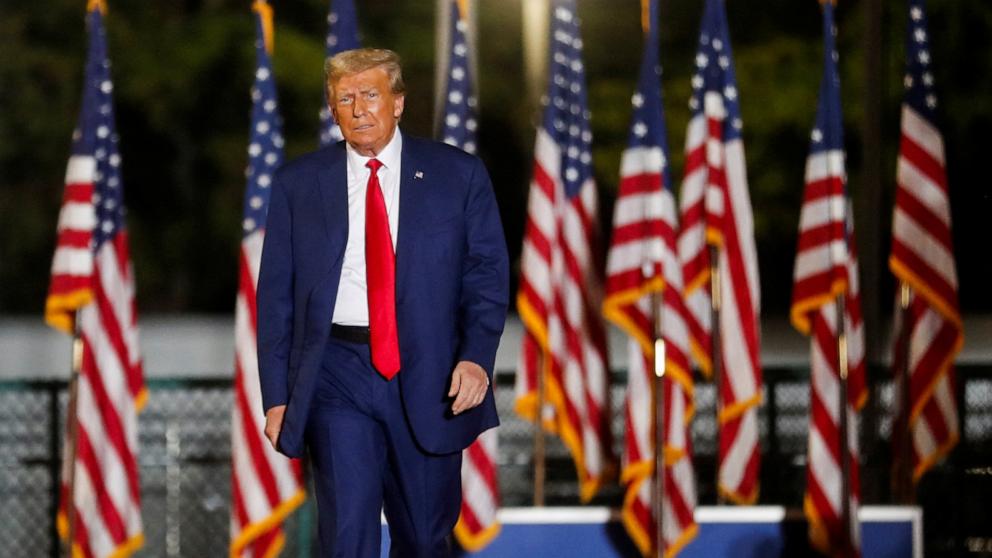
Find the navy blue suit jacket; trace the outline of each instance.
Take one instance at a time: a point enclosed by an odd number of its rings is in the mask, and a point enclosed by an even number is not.
[[[447,397],[454,365],[462,359],[479,364],[492,379],[496,351],[504,325],[508,303],[508,257],[499,213],[487,171],[479,159],[447,145],[404,135],[402,144],[399,213],[396,253],[396,303],[401,370],[392,381],[399,381],[407,420],[421,449],[431,453],[449,453],[463,450],[483,431],[499,424],[491,389],[481,405],[454,417],[450,410],[452,398]],[[264,409],[287,404],[277,448],[290,457],[302,456],[307,418],[331,324],[348,234],[364,234],[348,228],[346,147],[344,141],[287,163],[276,175],[270,201],[257,290],[258,363]]]

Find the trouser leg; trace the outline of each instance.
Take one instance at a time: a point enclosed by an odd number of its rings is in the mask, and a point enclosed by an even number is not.
[[[321,377],[310,413],[308,438],[317,495],[321,558],[379,558],[381,537],[380,513],[383,497],[383,479],[387,457],[385,433],[381,424],[371,416],[369,379],[352,347],[332,340],[328,345]]]
[[[439,558],[451,555],[451,535],[458,518],[461,502],[461,452],[443,455],[427,454],[418,447],[403,414],[398,385],[389,385],[388,408],[386,427],[388,468],[385,472],[384,510],[389,528],[391,541],[390,556],[394,558]]]

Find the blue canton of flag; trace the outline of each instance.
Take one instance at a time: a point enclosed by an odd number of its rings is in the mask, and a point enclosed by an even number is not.
[[[562,150],[561,162],[562,174],[566,195],[574,197],[586,181],[592,179],[592,167],[591,150],[592,135],[590,122],[591,114],[588,108],[584,66],[582,60],[582,44],[575,0],[562,0],[554,3],[552,37],[553,41],[550,65],[551,79],[547,96],[543,101],[545,105],[542,127]]]
[[[660,80],[662,73],[659,57],[659,34],[657,22],[658,3],[653,1],[650,5],[649,27],[639,73],[639,79],[637,89],[631,100],[634,111],[628,144],[628,148],[645,147],[657,147],[661,149],[663,174],[662,187],[671,189],[671,184],[669,166],[667,162],[668,153],[667,132],[664,114]]]
[[[820,87],[819,100],[815,126],[811,134],[811,143],[810,152],[811,156],[821,152],[843,150],[843,134],[840,95],[840,80],[837,63],[839,57],[835,44],[837,31],[833,16],[833,7],[830,2],[825,2],[824,7],[823,29],[824,35],[824,71]]]
[[[922,117],[929,121],[931,125],[936,126],[936,115],[937,99],[934,87],[934,78],[930,67],[931,59],[929,40],[927,30],[928,26],[922,0],[912,0],[910,10],[910,22],[911,28],[908,35],[906,48],[907,56],[907,73],[904,78],[905,94],[905,102]]]
[[[469,67],[468,46],[466,35],[467,26],[464,19],[460,16],[460,10],[457,2],[451,2],[451,22],[449,33],[450,50],[449,50],[447,90],[444,107],[443,138],[444,142],[472,154],[476,153],[477,98],[472,92],[472,81]]]
[[[326,39],[326,57],[330,58],[340,52],[355,49],[361,46],[358,34],[356,12],[353,0],[331,0],[328,17],[328,33]],[[320,142],[322,148],[343,139],[339,128],[334,122],[330,111],[325,101],[319,113],[321,123]],[[324,96],[326,100],[326,86]]]
[[[724,142],[740,138],[742,126],[730,38],[723,1],[711,0],[707,2],[695,63],[697,69],[692,78],[693,93],[688,102],[694,116],[704,113],[706,96],[711,94],[723,96],[723,105],[728,114],[723,121],[723,131],[722,138]]]
[[[98,9],[91,12],[91,33],[99,39],[92,41],[86,76],[93,81],[85,89],[83,107],[78,126],[73,135],[73,155],[92,155],[96,161],[93,201],[97,224],[93,230],[93,252],[97,253],[103,243],[111,239],[125,227],[125,213],[118,142],[112,98],[113,86],[110,75],[110,61],[108,56],[102,15]]]
[[[275,81],[269,54],[264,43],[261,16],[256,14],[257,37],[256,42],[257,66],[254,83],[251,93],[253,104],[252,110],[248,165],[246,170],[247,184],[244,209],[243,234],[247,237],[260,228],[264,226],[274,172],[282,164],[284,140],[281,133],[282,124],[278,109]]]

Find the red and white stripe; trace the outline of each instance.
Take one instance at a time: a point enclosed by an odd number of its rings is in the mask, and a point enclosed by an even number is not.
[[[597,196],[593,179],[587,180],[571,200],[565,194],[560,167],[561,148],[545,130],[539,129],[536,137],[534,175],[530,188],[525,236],[521,259],[521,274],[517,305],[526,330],[516,382],[517,412],[534,421],[537,417],[537,379],[541,365],[544,371],[546,400],[541,414],[545,427],[559,435],[572,454],[578,472],[581,500],[589,501],[600,485],[610,449],[608,383],[604,328],[599,314],[602,289],[598,275],[597,238]]]
[[[264,434],[265,417],[260,411],[262,407],[256,348],[257,313],[256,306],[256,289],[263,238],[262,229],[244,238],[240,252],[239,287],[236,305],[235,327],[236,366],[232,418],[232,486],[231,557],[267,558],[278,554],[285,542],[281,525],[286,516],[303,502],[305,495],[302,485],[302,472],[298,460],[291,460],[275,451]]]
[[[137,316],[134,305],[134,283],[126,233],[120,232],[94,254],[90,245],[96,220],[92,197],[96,166],[93,157],[77,155],[70,158],[66,181],[66,190],[58,227],[58,242],[52,268],[52,282],[46,307],[46,318],[52,326],[71,332],[76,322],[83,345],[81,368],[78,379],[75,415],[68,420],[77,422],[74,460],[63,459],[62,481],[58,526],[63,537],[68,536],[70,513],[74,522],[73,555],[87,557],[127,556],[143,544],[139,478],[136,454],[138,443],[137,413],[146,397],[138,344]],[[70,476],[73,484],[70,495]]]
[[[696,535],[698,528],[694,520],[696,494],[689,427],[693,413],[693,385],[689,360],[689,337],[682,297],[682,269],[676,253],[677,210],[674,195],[662,183],[665,158],[661,147],[631,147],[622,156],[620,189],[614,213],[613,236],[607,262],[607,294],[604,303],[604,315],[628,334],[628,382],[625,410],[625,438],[622,479],[627,485],[622,514],[624,526],[643,555],[650,556],[657,545],[654,511],[656,473],[655,468],[655,422],[654,336],[651,305],[655,297],[659,298],[663,340],[666,344],[663,413],[665,419],[663,529],[665,556],[673,556]]]
[[[858,266],[850,210],[845,191],[844,153],[840,151],[823,151],[810,156],[807,162],[805,196],[801,215],[791,316],[795,328],[811,337],[811,390],[807,485],[804,508],[810,524],[810,539],[816,548],[832,556],[860,556],[860,532],[857,521],[857,511],[860,504],[858,412],[867,400],[864,334],[858,277]],[[844,329],[847,351],[847,400],[842,411],[840,401],[840,359],[837,298],[844,296]],[[840,428],[841,412],[847,413],[848,434],[849,494],[843,494]],[[846,527],[842,523],[842,501],[849,498],[850,522]]]
[[[463,452],[463,461],[461,473],[462,487],[462,501],[460,515],[454,531],[460,545],[466,550],[473,552],[480,550],[499,534],[501,527],[497,515],[500,506],[497,465],[498,451],[498,429],[489,429],[481,434],[477,440]]]
[[[94,190],[94,178],[96,170],[96,159],[90,155],[72,155],[68,162],[62,203],[57,226],[57,240],[51,271],[51,279],[46,304],[46,322],[68,333],[73,333],[75,310],[89,303],[92,297],[94,257],[91,245],[96,224],[96,212],[92,201]]]
[[[725,498],[735,503],[750,504],[757,500],[760,458],[757,415],[757,406],[761,403],[762,378],[759,349],[760,290],[752,210],[748,191],[743,143],[740,139],[723,140],[723,128],[727,113],[722,94],[707,92],[704,99],[704,109],[689,122],[686,143],[686,167],[681,196],[682,230],[677,244],[686,284],[685,299],[692,352],[703,371],[708,374],[712,371],[710,271],[709,246],[717,246],[721,305],[720,328],[722,375],[720,388],[718,489]]]
[[[888,264],[896,278],[913,289],[907,319],[901,327],[909,327],[910,420],[913,454],[913,478],[917,480],[948,453],[959,439],[958,415],[955,393],[954,361],[963,344],[963,326],[958,306],[956,270],[952,244],[950,208],[942,137],[938,129],[906,103],[902,112],[902,134],[897,169],[897,185],[893,226],[892,250]],[[903,360],[901,353],[895,360]]]

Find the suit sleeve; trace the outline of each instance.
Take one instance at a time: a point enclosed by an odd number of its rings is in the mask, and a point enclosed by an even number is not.
[[[466,236],[467,248],[462,270],[460,309],[461,342],[458,353],[459,359],[473,362],[482,366],[492,378],[496,353],[505,322],[509,299],[509,269],[508,256],[498,208],[490,179],[484,166],[477,158],[470,177],[470,186],[466,204]]]
[[[261,394],[264,410],[288,403],[287,379],[289,355],[292,338],[293,310],[293,260],[291,236],[292,226],[292,214],[286,191],[277,173],[274,181],[268,212],[257,289],[257,347]]]

